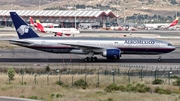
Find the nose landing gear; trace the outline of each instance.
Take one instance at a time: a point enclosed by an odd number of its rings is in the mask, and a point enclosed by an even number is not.
[[[160,55],[159,54],[158,61],[161,62],[161,60],[162,56]]]

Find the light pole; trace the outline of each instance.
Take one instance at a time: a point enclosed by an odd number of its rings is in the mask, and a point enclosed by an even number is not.
[[[73,78],[74,80],[74,73],[72,76],[72,88],[74,85]]]
[[[13,4],[11,4],[11,10],[14,9],[12,8]]]
[[[111,70],[113,77],[113,85],[115,83],[114,76],[114,69]]]
[[[124,24],[126,22],[125,19],[126,21],[125,10],[125,3],[123,2],[124,9],[123,14],[124,12]]]
[[[75,30],[76,28],[76,13],[75,15]],[[76,11],[76,0],[75,2],[75,13]]]
[[[39,0],[39,9],[40,11],[40,6],[41,0]]]
[[[172,72],[172,68],[170,68],[170,70],[168,72],[168,83],[170,86],[170,79]]]
[[[75,30],[76,28],[76,14],[75,16]]]
[[[176,19],[177,17],[177,3],[176,5]]]
[[[98,88],[100,84],[99,79],[100,71],[100,67],[98,70],[98,79],[97,86]]]
[[[129,72],[131,68],[131,66],[128,70],[128,80],[130,84],[130,76]]]

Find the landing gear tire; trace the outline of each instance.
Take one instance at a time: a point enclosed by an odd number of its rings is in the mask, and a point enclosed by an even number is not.
[[[83,60],[86,62],[93,62],[97,61],[97,57],[87,57]]]
[[[97,61],[97,57],[91,57],[91,62],[93,62]]]
[[[89,62],[87,61],[89,60],[87,56],[84,60],[85,62]]]
[[[87,57],[88,58],[88,62],[91,62],[92,61],[91,58]]]
[[[158,59],[159,62],[161,62],[161,54]]]
[[[158,61],[161,62],[161,59],[159,57]]]
[[[97,57],[94,57],[94,60],[97,61]]]
[[[95,61],[93,57],[91,57],[91,61],[94,62]]]

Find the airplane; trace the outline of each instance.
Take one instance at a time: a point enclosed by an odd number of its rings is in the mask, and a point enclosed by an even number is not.
[[[42,26],[50,28],[56,27],[60,26],[58,24],[48,23],[42,23],[41,22]],[[29,16],[30,26],[36,27],[34,28],[37,28],[37,23],[35,23],[33,18],[31,16],[30,18]],[[40,22],[39,19],[38,21]]]
[[[111,28],[110,26],[111,30],[123,30],[124,29],[123,26],[111,26]]]
[[[160,25],[160,23],[156,24],[144,24],[145,28],[149,30],[152,29],[166,29],[171,27],[177,25],[179,18],[176,18],[172,23],[168,24],[164,23],[166,24],[161,23]]]
[[[34,23],[34,21],[32,17],[29,17],[30,25],[31,26],[37,27],[37,23]]]
[[[161,61],[161,54],[163,54],[171,52],[175,50],[175,48],[171,43],[156,39],[146,38],[92,38],[64,37],[39,37],[24,21],[16,12],[10,12],[10,15],[12,19],[14,25],[19,38],[20,39],[9,39],[10,43],[16,45],[24,47],[33,49],[52,53],[71,54],[80,54],[87,55],[87,56],[84,60],[84,61],[89,62],[93,62],[97,61],[97,57],[94,56],[96,55],[100,55],[107,58],[108,59],[115,60],[119,60],[121,56],[121,55],[128,54],[138,54],[155,55],[159,55],[159,57],[158,61]]]
[[[128,31],[137,31],[137,28],[133,27],[125,27],[125,30]]]
[[[77,34],[81,33],[80,32],[80,31],[74,28],[44,28],[41,23],[37,20],[36,19],[37,26],[37,30],[44,33],[55,33],[54,37],[55,36],[71,36]]]
[[[111,26],[110,29],[113,30],[118,30],[131,31],[135,31],[138,30],[134,27],[130,27],[122,26]]]

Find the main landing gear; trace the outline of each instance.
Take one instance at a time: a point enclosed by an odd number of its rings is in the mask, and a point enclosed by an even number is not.
[[[97,57],[92,57],[94,56],[94,52],[89,52],[88,55],[89,56],[84,59],[85,62],[93,62],[97,61]]]
[[[87,57],[83,60],[86,62],[93,62],[97,61],[97,57]]]

